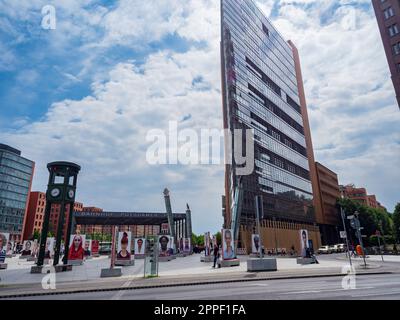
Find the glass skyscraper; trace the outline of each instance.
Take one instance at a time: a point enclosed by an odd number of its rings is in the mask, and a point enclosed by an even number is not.
[[[20,151],[6,145],[0,143],[0,232],[10,233],[11,240],[20,241],[26,212],[34,169],[34,162],[30,160],[23,158]]]
[[[263,195],[264,219],[262,226],[266,228],[272,227],[279,231],[281,227],[293,231],[291,243],[282,241],[280,245],[295,246],[295,233],[301,228],[308,228],[310,232],[315,232],[314,243],[318,242],[319,232],[316,226],[316,215],[313,208],[313,191],[312,184],[314,159],[298,54],[297,50],[291,42],[287,42],[251,0],[221,0],[221,37],[223,107],[224,127],[231,131],[235,129],[254,129],[255,169],[253,174],[241,177],[241,182],[244,190],[240,225],[251,233],[255,231],[255,211],[254,196]],[[231,221],[234,190],[240,178],[236,173],[237,165],[232,160],[232,165],[226,165],[225,224],[228,228]],[[242,231],[239,241],[245,241]]]

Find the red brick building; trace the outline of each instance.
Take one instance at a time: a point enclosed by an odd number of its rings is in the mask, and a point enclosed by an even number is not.
[[[23,230],[23,240],[32,239],[35,232],[36,231],[41,233],[44,216],[46,204],[46,197],[45,193],[41,192],[30,192],[29,196],[27,214],[26,212],[25,222]]]
[[[400,107],[400,0],[374,0],[372,1],[376,16],[381,35],[393,82],[399,107]]]
[[[339,240],[337,227],[340,226],[340,214],[336,206],[337,200],[340,196],[340,192],[337,174],[316,161],[315,166],[317,175],[316,180],[317,187],[315,188],[318,192],[319,196],[315,198],[314,204],[317,215],[323,218],[320,224],[321,238],[323,244],[333,244],[338,243]]]
[[[340,186],[340,190],[341,194],[344,198],[346,198],[360,202],[362,204],[372,208],[379,208],[387,210],[377,201],[377,200],[375,195],[368,195],[367,190],[364,188],[357,188],[352,184],[344,186]]]
[[[61,207],[59,204],[53,204],[51,210],[49,224],[49,231],[56,235],[57,231],[58,222],[60,217],[60,213]],[[64,220],[64,222],[62,236],[65,242],[65,237],[70,219],[69,212],[69,204],[67,204],[65,209],[66,217]],[[75,202],[74,205],[74,212],[81,212],[83,208],[83,204],[79,202]]]
[[[82,225],[77,225],[76,232],[82,234],[86,234],[90,235],[97,234],[111,234],[111,227],[107,226],[95,225],[88,225],[80,226]],[[103,212],[103,209],[95,207],[83,207],[81,211],[83,212],[87,212],[98,213]]]
[[[23,232],[23,240],[29,239],[33,237],[35,231],[40,232],[42,231],[44,217],[46,206],[46,194],[42,192],[30,192],[29,199],[27,214],[26,214],[24,227]],[[61,206],[57,204],[53,204],[51,209],[49,223],[49,232],[55,235],[57,231],[57,227],[59,219]],[[69,215],[67,214],[64,222],[63,231],[63,236],[64,238],[66,233],[69,220]],[[75,202],[74,207],[74,211],[83,211],[83,204],[79,202]],[[66,212],[69,213],[69,204],[66,207]]]

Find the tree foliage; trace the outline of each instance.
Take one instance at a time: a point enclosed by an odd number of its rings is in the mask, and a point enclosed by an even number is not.
[[[375,245],[375,238],[371,237],[375,235],[377,230],[378,231],[385,236],[385,241],[389,242],[393,242],[394,228],[394,216],[383,209],[379,208],[372,208],[364,205],[356,201],[349,199],[339,199],[337,204],[343,207],[346,216],[354,215],[355,211],[359,212],[359,218],[361,226],[363,227],[362,234],[366,235],[365,244],[368,245]],[[357,240],[354,231],[350,235],[350,236],[353,243],[357,242]],[[353,230],[350,226],[349,220],[346,219],[346,223],[349,230]]]
[[[393,215],[393,232],[396,237],[397,241],[397,243],[400,243],[400,203],[398,203],[395,208]]]

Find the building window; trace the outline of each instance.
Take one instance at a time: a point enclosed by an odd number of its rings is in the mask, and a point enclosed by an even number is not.
[[[384,15],[385,19],[388,19],[394,16],[394,9],[392,7],[388,7],[388,8],[384,10]]]
[[[397,24],[395,24],[391,25],[389,28],[388,26],[389,34],[392,37],[398,34],[399,33],[399,29]]]
[[[400,54],[400,42],[397,43],[392,46],[393,52],[393,54],[397,55]]]
[[[263,24],[262,23],[262,28],[264,32],[268,37],[269,35],[269,29]]]

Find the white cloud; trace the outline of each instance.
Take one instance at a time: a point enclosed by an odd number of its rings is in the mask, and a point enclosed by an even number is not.
[[[96,79],[92,84],[92,95],[78,101],[67,100],[54,103],[43,120],[25,126],[18,132],[0,134],[2,140],[23,150],[24,155],[37,161],[37,170],[34,187],[44,191],[46,182],[46,163],[58,159],[75,161],[82,165],[79,183],[79,198],[89,205],[96,205],[111,210],[164,210],[162,191],[166,185],[171,189],[174,211],[184,211],[186,202],[191,203],[196,233],[219,227],[222,222],[220,197],[223,192],[223,167],[148,166],[145,161],[146,147],[145,137],[148,130],[154,128],[167,128],[169,120],[179,121],[190,113],[191,119],[180,125],[196,128],[222,128],[222,112],[220,90],[219,25],[219,1],[203,0],[154,2],[120,1],[113,11],[97,8],[92,16],[88,10],[80,13],[87,25],[94,26],[98,24],[104,33],[89,33],[85,27],[76,29],[66,21],[62,28],[71,27],[70,36],[87,38],[85,50],[98,46],[144,46],[173,32],[188,40],[205,42],[207,46],[182,53],[174,52],[172,48],[151,54],[142,66],[131,60],[116,64],[105,79]],[[342,183],[353,182],[365,186],[390,208],[399,200],[394,192],[399,177],[399,136],[393,129],[400,119],[376,23],[371,10],[367,12],[355,7],[357,17],[355,30],[341,22],[352,12],[344,8],[332,13],[329,20],[321,21],[321,15],[332,9],[332,1],[280,1],[274,23],[285,37],[294,41],[299,49],[301,57],[316,157],[321,162],[337,172]],[[200,76],[209,85],[210,91],[193,90],[192,81]],[[276,1],[260,1],[262,9],[269,14]],[[78,7],[77,1],[69,1],[64,5],[74,11]],[[88,68],[94,60],[90,56],[85,63]],[[61,45],[62,37],[53,46]]]

